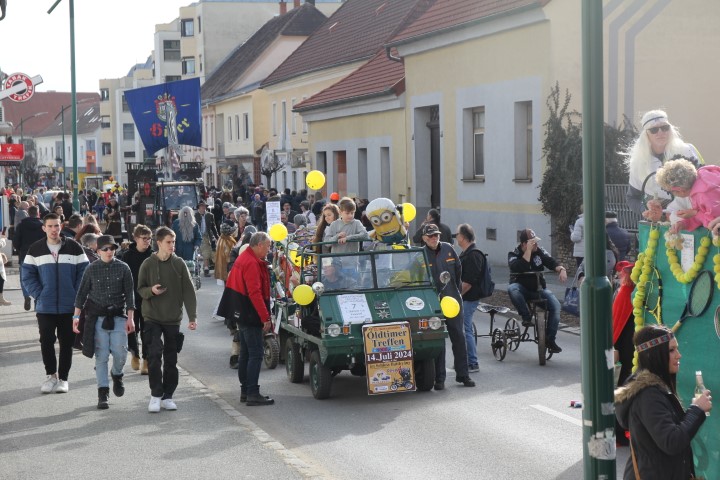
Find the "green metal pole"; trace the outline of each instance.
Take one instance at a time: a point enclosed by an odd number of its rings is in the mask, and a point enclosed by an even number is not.
[[[63,170],[62,174],[63,188],[63,192],[66,192],[67,190],[65,178],[66,178],[66,148],[65,141],[64,118],[64,112],[65,106],[63,105],[61,109],[61,119],[62,141],[62,147],[63,151],[62,156],[62,166]]]
[[[611,339],[611,300],[612,290],[606,274],[605,260],[606,238],[604,208],[604,127],[603,64],[603,21],[602,0],[582,0],[582,13],[583,131],[583,195],[585,218],[585,246],[586,278],[581,288],[582,386],[585,403],[583,414],[584,479],[616,479],[613,388],[613,349]]]
[[[74,211],[79,211],[78,186],[78,163],[77,152],[78,148],[77,131],[77,109],[76,86],[75,53],[74,8],[74,0],[69,0],[70,33],[71,65],[71,98],[72,104],[71,108],[72,124],[72,147],[73,169],[73,207]]]

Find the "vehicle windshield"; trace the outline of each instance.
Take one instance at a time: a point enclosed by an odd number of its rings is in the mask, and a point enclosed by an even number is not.
[[[360,252],[356,254],[349,254],[337,255],[327,254],[321,256],[322,267],[319,274],[319,279],[323,284],[326,292],[335,291],[363,291],[381,288],[410,288],[420,286],[430,286],[431,282],[423,251],[399,250],[389,250],[377,252]]]
[[[169,210],[178,210],[185,206],[189,206],[194,209],[197,207],[198,197],[196,186],[192,184],[185,185],[163,185],[163,192],[165,203],[165,208]]]

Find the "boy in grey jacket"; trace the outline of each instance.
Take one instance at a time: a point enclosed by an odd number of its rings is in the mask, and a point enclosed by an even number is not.
[[[335,245],[331,245],[331,253],[338,253],[355,252],[359,251],[360,242],[355,242],[347,243],[348,240],[369,240],[369,235],[361,221],[354,218],[356,207],[354,201],[350,198],[344,197],[337,203],[340,210],[340,218],[334,221],[325,232],[324,239],[325,242],[339,242]]]

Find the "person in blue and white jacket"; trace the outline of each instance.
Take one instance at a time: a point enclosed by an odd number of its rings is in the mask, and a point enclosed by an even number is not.
[[[46,234],[46,239],[39,240],[31,245],[22,265],[22,281],[25,292],[35,299],[36,312],[40,335],[41,350],[47,377],[41,388],[41,393],[68,393],[68,376],[72,362],[72,351],[75,335],[73,331],[74,301],[85,270],[90,263],[82,247],[72,239],[60,236],[61,222],[57,214],[50,213],[43,218],[43,230]],[[59,362],[56,358],[54,343],[57,335],[60,347]]]

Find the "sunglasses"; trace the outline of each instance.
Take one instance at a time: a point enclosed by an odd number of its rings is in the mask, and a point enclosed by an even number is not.
[[[115,249],[112,247],[104,247],[98,250],[105,252],[112,251]]]
[[[664,126],[653,127],[648,129],[648,131],[652,134],[656,134],[659,132],[657,131],[668,132],[670,129],[670,125],[662,125]]]

